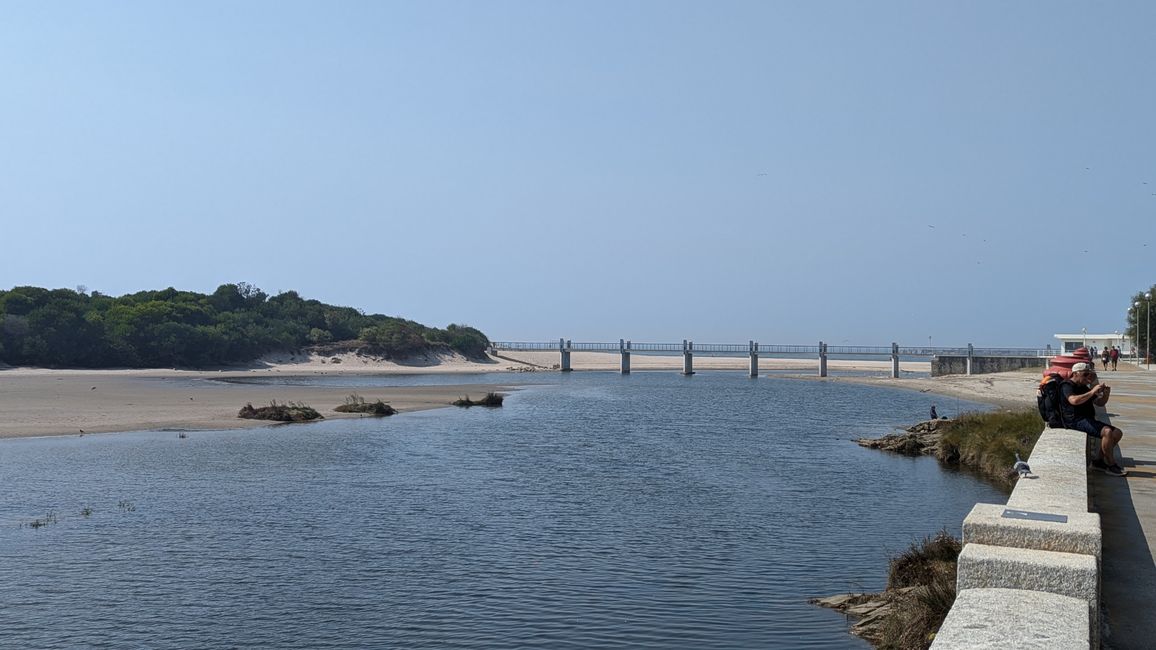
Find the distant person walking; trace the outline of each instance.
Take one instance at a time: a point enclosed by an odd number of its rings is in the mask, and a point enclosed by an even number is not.
[[[1102,368],[1107,369],[1110,362],[1110,351],[1111,350],[1107,349],[1102,350],[1100,355]]]
[[[1113,346],[1110,351],[1109,356],[1110,357],[1111,369],[1116,372],[1117,366],[1120,354],[1119,347]]]
[[[930,419],[933,420],[937,420],[938,418],[937,412],[936,410],[936,406],[933,404],[930,409]]]
[[[1063,381],[1060,386],[1061,396],[1060,405],[1063,421],[1067,423],[1067,428],[1083,432],[1087,435],[1100,440],[1101,454],[1100,458],[1092,460],[1091,467],[1110,475],[1123,476],[1127,474],[1115,461],[1114,452],[1123,435],[1122,430],[1111,425],[1097,420],[1095,416],[1095,406],[1105,406],[1110,396],[1110,386],[1098,383],[1089,388],[1095,375],[1087,363],[1077,363],[1072,366],[1071,374],[1068,379]]]

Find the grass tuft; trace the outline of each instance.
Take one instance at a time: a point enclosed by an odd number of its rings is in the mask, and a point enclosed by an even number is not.
[[[300,422],[323,419],[323,416],[311,407],[299,402],[289,402],[280,404],[273,400],[269,406],[254,408],[251,403],[241,408],[238,414],[239,418],[277,421],[286,422]]]
[[[889,612],[880,625],[877,647],[922,650],[928,648],[947,615],[956,597],[956,572],[958,556],[963,545],[944,530],[913,544],[909,549],[891,558],[887,590],[891,593]]]
[[[992,480],[1007,485],[1011,483],[1009,471],[1015,461],[1016,452],[1025,458],[1029,456],[1045,425],[1035,410],[966,413],[940,427],[943,434],[937,456],[943,462],[971,467]]]
[[[368,402],[361,396],[355,393],[346,398],[344,403],[333,409],[338,412],[348,413],[352,412],[369,414],[380,416],[389,416],[397,413],[396,409],[379,399],[374,402]]]
[[[490,392],[485,395],[481,400],[471,400],[468,395],[451,403],[455,406],[468,407],[476,406],[495,407],[502,407],[504,398],[501,394]]]
[[[914,543],[905,551],[891,558],[889,562],[888,589],[896,589],[927,584],[936,577],[946,572],[954,572],[956,562],[962,547],[961,543],[945,530],[941,530],[935,536],[927,536],[921,541]]]
[[[20,526],[22,529],[25,525],[33,529],[38,529],[49,525],[58,523],[58,519],[54,511],[50,511],[42,518],[37,518],[26,524],[21,522]]]

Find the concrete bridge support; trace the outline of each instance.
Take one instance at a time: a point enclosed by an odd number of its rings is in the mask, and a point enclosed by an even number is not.
[[[684,340],[683,343],[683,370],[682,374],[688,376],[694,374],[693,365],[693,341]]]
[[[621,369],[621,374],[630,374],[630,358],[631,342],[620,339]]]
[[[560,356],[561,354],[560,365],[561,371],[568,372],[572,370],[571,365],[571,343],[569,340],[559,339]]]
[[[757,377],[759,372],[758,365],[759,360],[758,349],[758,344],[753,341],[749,341],[750,366],[749,371],[749,377]]]
[[[968,351],[966,365],[966,375],[973,375],[973,370],[974,348],[973,344],[969,343],[968,346]]]
[[[891,377],[896,379],[900,377],[899,362],[899,345],[893,341],[892,346],[891,361],[892,359],[892,370]]]
[[[819,343],[819,354],[820,368],[819,377],[828,377],[827,362],[827,344],[821,341]]]

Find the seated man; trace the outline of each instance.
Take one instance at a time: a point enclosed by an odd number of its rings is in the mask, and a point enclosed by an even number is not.
[[[1123,476],[1127,474],[1115,461],[1114,451],[1123,434],[1121,430],[1095,419],[1095,406],[1104,406],[1108,401],[1111,389],[1106,385],[1097,383],[1093,387],[1088,387],[1094,375],[1087,363],[1077,363],[1072,366],[1071,376],[1060,385],[1061,396],[1060,405],[1063,419],[1068,428],[1084,432],[1089,436],[1100,439],[1101,457],[1092,461],[1092,468],[1117,476]]]

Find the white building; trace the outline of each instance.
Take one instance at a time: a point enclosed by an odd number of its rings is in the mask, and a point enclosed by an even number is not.
[[[1060,341],[1060,348],[1062,353],[1067,354],[1072,352],[1081,347],[1095,347],[1097,351],[1106,349],[1110,346],[1115,346],[1119,348],[1122,356],[1131,356],[1133,352],[1132,341],[1123,334],[1118,332],[1110,334],[1096,334],[1080,332],[1073,334],[1055,334],[1054,337]]]

